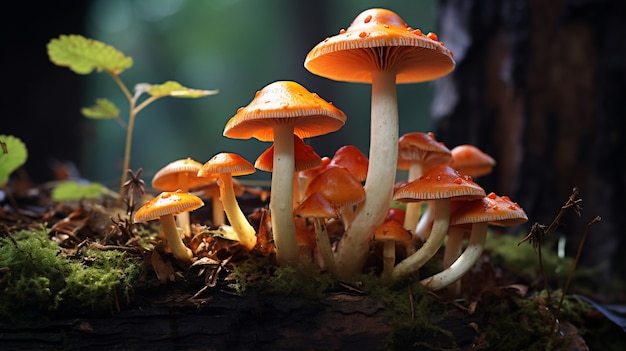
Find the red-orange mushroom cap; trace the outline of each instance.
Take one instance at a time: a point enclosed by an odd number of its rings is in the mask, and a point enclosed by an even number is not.
[[[443,45],[434,34],[426,35],[419,30],[411,28],[394,12],[386,9],[374,8],[363,11],[357,16],[346,30],[341,30],[339,34],[326,39],[313,48],[306,57],[304,65],[310,72],[320,76],[339,81],[371,83],[371,73],[375,70],[393,70],[397,72],[396,83],[413,83],[429,81],[444,76],[453,70],[455,65],[452,52]]]
[[[419,178],[408,183],[396,190],[393,197],[394,201],[407,202],[447,198],[472,199],[477,199],[486,195],[484,189],[479,185],[472,181],[471,177],[466,175],[462,175],[451,167],[447,165],[438,165]]]
[[[522,224],[528,221],[527,215],[521,207],[507,196],[499,196],[492,192],[480,199],[472,201],[459,203],[458,208],[452,212],[450,219],[450,224],[459,224],[481,222],[486,222],[489,224],[497,226],[512,226]]]
[[[314,150],[310,145],[305,144],[303,140],[294,134],[294,171],[298,172],[311,169],[320,166],[322,163],[322,159]],[[261,154],[256,160],[254,164],[254,168],[268,172],[273,172],[274,145],[272,145]]]
[[[362,182],[366,180],[367,172],[369,164],[368,158],[354,145],[345,145],[336,150],[328,166],[344,167],[358,180]]]
[[[423,166],[420,168],[424,171],[435,165],[449,163],[452,159],[451,151],[442,143],[436,140],[433,133],[415,132],[410,132],[401,136],[398,141],[398,164],[404,163],[408,169],[411,163],[417,163]],[[421,174],[416,175],[421,177]]]
[[[452,158],[449,164],[463,174],[469,175],[473,177],[477,177],[489,174],[492,170],[496,163],[494,159],[474,145],[468,144],[463,144],[455,147],[451,150]]]
[[[346,116],[342,111],[316,94],[309,91],[298,83],[291,81],[278,81],[269,84],[255,94],[254,98],[247,106],[240,108],[234,116],[227,122],[223,133],[226,137],[238,139],[248,139],[253,137],[261,141],[274,141],[274,126],[278,124],[293,124],[293,133],[302,139],[326,134],[338,130],[345,124]]]

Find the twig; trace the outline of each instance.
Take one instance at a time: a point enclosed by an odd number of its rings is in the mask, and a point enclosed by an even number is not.
[[[553,323],[551,330],[554,331],[555,326],[559,316],[565,296],[571,282],[575,269],[580,258],[583,246],[588,235],[591,227],[593,225],[601,220],[601,216],[596,216],[592,221],[588,223],[579,243],[577,253],[567,278],[564,288],[563,288],[558,306],[554,314],[554,318]]]

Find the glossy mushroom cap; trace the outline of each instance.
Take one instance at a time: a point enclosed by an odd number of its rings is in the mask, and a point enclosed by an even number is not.
[[[323,171],[314,177],[308,185],[304,196],[308,197],[315,193],[319,193],[336,206],[353,205],[365,200],[365,191],[362,185],[346,168],[340,167],[328,167]]]
[[[465,199],[477,199],[486,195],[484,189],[473,181],[470,176],[462,175],[451,167],[447,165],[439,165],[434,167],[421,177],[414,180],[399,188],[394,194],[393,199],[402,202],[407,202],[427,200],[433,200],[445,198],[461,197]]]
[[[345,114],[331,103],[326,101],[314,93],[310,92],[298,83],[290,81],[277,81],[266,86],[261,90],[257,92],[253,100],[245,107],[240,108],[234,116],[227,122],[223,133],[225,137],[240,139],[248,139],[253,137],[261,141],[274,141],[274,125],[293,123],[294,127],[293,133],[302,139],[326,134],[340,129],[344,124],[346,120]]]
[[[414,83],[428,81],[444,76],[453,70],[455,65],[452,54],[434,34],[425,35],[418,29],[411,28],[394,12],[386,9],[374,8],[364,11],[356,17],[348,28],[316,45],[307,55],[304,65],[310,72],[320,76],[339,81],[371,83],[371,71],[376,70],[393,70],[397,72],[396,83]]]
[[[297,172],[314,168],[320,166],[322,163],[322,159],[314,150],[310,145],[305,144],[303,140],[294,134],[294,171]],[[261,154],[256,160],[254,166],[257,169],[268,172],[273,172],[274,149],[274,145],[272,145]]]
[[[175,215],[183,212],[192,211],[203,206],[204,204],[201,198],[189,193],[181,191],[176,191],[174,192],[164,192],[153,199],[147,202],[140,208],[136,212],[134,216],[134,222],[139,223],[158,219],[165,215]]]
[[[329,166],[345,167],[358,181],[364,182],[366,179],[369,163],[368,159],[355,145],[344,145],[337,150],[330,161]]]
[[[459,207],[451,213],[450,222],[451,225],[480,222],[488,222],[488,224],[499,226],[510,226],[522,224],[528,221],[527,215],[521,207],[507,196],[499,196],[492,192],[481,199],[459,203]]]
[[[374,240],[382,242],[387,241],[392,241],[400,243],[408,244],[412,244],[412,236],[410,232],[405,229],[402,225],[396,221],[390,220],[391,221],[386,221],[380,226],[376,230],[374,234]]]
[[[173,191],[180,189],[184,191],[210,183],[213,180],[205,178],[199,178],[197,174],[203,164],[190,158],[184,158],[169,163],[158,171],[153,177],[152,182],[152,187],[160,191]]]
[[[245,175],[254,173],[256,170],[252,164],[241,156],[234,153],[223,152],[215,155],[203,165],[198,173],[200,177],[213,174],[229,173],[233,176]]]
[[[294,209],[294,215],[303,218],[339,218],[340,214],[338,207],[334,205],[321,194],[316,192],[310,195]]]

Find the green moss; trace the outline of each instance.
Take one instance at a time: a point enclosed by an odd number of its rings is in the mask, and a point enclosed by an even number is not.
[[[50,312],[61,312],[65,310],[88,308],[92,311],[107,311],[113,308],[115,302],[124,299],[128,300],[132,291],[132,282],[139,271],[139,264],[127,258],[125,253],[113,250],[105,251],[87,248],[79,257],[70,259],[62,255],[60,247],[53,241],[48,238],[48,231],[43,227],[36,231],[19,231],[0,239],[0,292],[0,317],[6,320],[28,319],[46,315]]]

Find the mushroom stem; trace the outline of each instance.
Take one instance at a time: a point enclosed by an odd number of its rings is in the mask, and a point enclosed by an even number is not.
[[[416,229],[421,213],[421,209],[423,202],[409,202],[406,207],[404,224],[404,228],[412,232],[416,231]],[[421,163],[417,162],[413,162],[409,167],[407,180],[410,182],[422,176],[423,172],[423,168]]]
[[[449,228],[450,206],[450,198],[438,199],[434,201],[434,219],[432,229],[428,239],[416,252],[406,258],[396,265],[393,271],[393,278],[397,280],[401,279],[415,272],[425,264],[429,259],[433,257],[442,245]]]
[[[278,124],[274,126],[274,156],[271,186],[270,205],[269,203],[272,225],[272,229],[278,263],[282,265],[292,262],[296,262],[299,258],[295,224],[293,217],[293,182],[295,170],[293,152],[294,148],[293,125],[288,123]]]
[[[484,222],[482,223],[473,223],[470,239],[466,248],[454,263],[441,272],[420,281],[420,284],[426,288],[433,291],[441,289],[453,283],[462,277],[477,261],[481,255],[485,244],[488,224]]]
[[[224,224],[225,224],[225,220],[224,207],[221,201],[218,196],[214,196],[212,199],[212,211],[213,225],[218,227]]]
[[[221,173],[219,176],[220,198],[225,212],[230,224],[236,233],[241,244],[249,250],[252,250],[256,244],[256,232],[239,207],[234,191],[232,177],[230,173]]]
[[[323,260],[327,270],[334,277],[337,273],[335,260],[332,248],[325,225],[322,218],[314,218],[314,224],[316,236],[316,242],[318,250]]]
[[[388,240],[383,243],[382,259],[383,261],[383,266],[382,279],[388,279],[392,278],[392,275],[394,268],[396,258],[396,254],[395,250],[396,244],[394,240]]]
[[[371,129],[368,172],[365,183],[366,199],[339,243],[337,254],[337,262],[339,273],[343,278],[352,277],[361,272],[365,264],[367,254],[369,250],[370,240],[376,228],[383,223],[386,214],[392,197],[396,174],[398,151],[398,138],[399,128],[395,70],[372,71]]]
[[[427,240],[431,230],[432,230],[432,225],[434,216],[434,212],[433,205],[432,201],[428,201],[426,209],[420,218],[415,229],[414,235],[414,239],[418,239],[424,242]],[[423,203],[422,201],[417,203]]]
[[[166,237],[167,243],[174,257],[182,261],[189,262],[193,256],[193,254],[191,250],[185,246],[181,238],[173,215],[169,214],[160,216],[160,221],[161,225]]]

